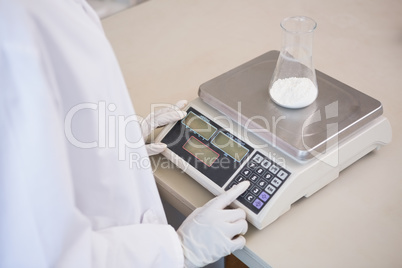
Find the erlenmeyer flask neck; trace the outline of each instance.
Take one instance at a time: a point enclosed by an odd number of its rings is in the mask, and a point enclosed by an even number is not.
[[[283,20],[280,25],[285,32],[293,34],[305,34],[312,33],[316,28],[317,27],[317,23],[312,19],[308,17],[302,16],[299,16],[295,17],[290,17]]]
[[[317,23],[312,19],[307,17],[301,16],[295,17],[290,17],[283,20],[280,25],[283,30],[282,49],[281,49],[283,54],[296,59],[300,61],[305,64],[310,64],[305,61],[310,61],[312,57],[313,39],[314,30],[316,29]]]

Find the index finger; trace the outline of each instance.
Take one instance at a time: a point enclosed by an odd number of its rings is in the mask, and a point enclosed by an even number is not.
[[[212,201],[210,205],[211,206],[216,208],[223,209],[232,203],[239,196],[247,190],[250,185],[250,181],[244,181],[234,186],[224,193],[218,196],[214,199]]]

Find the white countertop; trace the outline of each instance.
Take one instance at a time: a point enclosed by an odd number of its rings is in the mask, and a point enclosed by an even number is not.
[[[302,15],[314,18],[318,24],[315,34],[313,60],[317,69],[381,101],[384,107],[384,114],[390,121],[393,128],[393,139],[392,143],[365,157],[342,172],[339,178],[309,198],[296,203],[292,209],[262,231],[258,231],[250,225],[245,251],[235,254],[246,261],[255,254],[255,259],[274,267],[402,267],[402,177],[398,169],[402,164],[402,107],[400,99],[402,95],[402,1],[393,0],[375,1],[341,0],[335,1],[308,0],[304,1],[288,0],[195,0],[191,1],[169,0],[152,0],[103,20],[104,28],[120,62],[136,110],[141,116],[150,113],[152,103],[174,103],[181,99],[191,100],[197,97],[198,88],[201,84],[270,50],[280,50],[281,38],[280,21],[287,16]],[[184,174],[173,168],[159,168],[155,172],[162,196],[186,214],[213,196]]]

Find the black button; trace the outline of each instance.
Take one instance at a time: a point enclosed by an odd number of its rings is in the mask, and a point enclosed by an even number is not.
[[[248,169],[244,169],[243,168],[242,173],[245,177],[248,177],[251,173],[252,172]]]
[[[257,185],[261,188],[265,188],[268,184],[268,182],[263,179],[259,180],[261,181],[258,181]]]
[[[258,168],[258,170],[257,168],[255,172],[259,174],[263,174],[265,170],[262,168]]]
[[[267,172],[264,176],[265,180],[269,181],[270,180],[274,177],[271,173]]]
[[[256,197],[251,194],[247,194],[245,197],[245,201],[246,200],[251,203],[252,202],[254,201]]]
[[[246,178],[245,177],[240,175],[241,176],[237,176],[235,180],[238,182],[241,182],[246,180]]]
[[[259,188],[255,186],[251,189],[251,194],[252,192],[255,196],[256,195],[260,194],[262,190]]]
[[[249,179],[250,181],[255,182],[260,178],[255,174],[252,174],[250,178]]]

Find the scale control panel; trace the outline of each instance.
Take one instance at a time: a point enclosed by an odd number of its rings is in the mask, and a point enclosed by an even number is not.
[[[176,164],[175,158],[181,158],[189,164],[183,170],[210,191],[216,194],[229,189],[233,186],[245,180],[250,181],[251,185],[242,195],[238,197],[237,201],[241,203],[249,216],[256,218],[291,175],[291,172],[273,161],[251,145],[247,143],[227,129],[223,127],[193,107],[189,107],[187,111],[187,116],[173,125],[170,129],[161,133],[161,142],[167,144],[169,153],[165,155]]]
[[[258,214],[278,190],[290,175],[290,172],[280,166],[261,154],[257,152],[245,166],[238,172],[225,189],[226,190],[239,183],[246,180],[250,181],[251,183],[250,187],[238,199],[239,201],[253,212]]]

